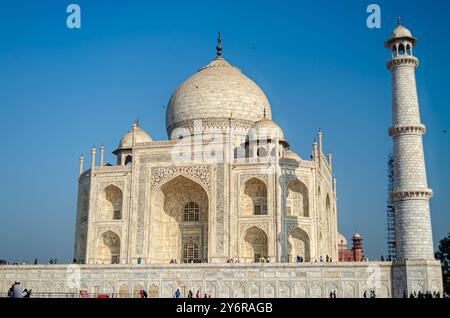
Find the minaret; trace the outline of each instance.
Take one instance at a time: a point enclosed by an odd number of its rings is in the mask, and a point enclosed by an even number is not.
[[[385,47],[390,50],[391,56],[386,66],[392,73],[392,126],[388,131],[393,140],[393,169],[394,175],[392,197],[395,207],[396,241],[396,253],[397,261],[434,259],[432,236],[429,206],[429,200],[432,196],[432,190],[428,188],[423,148],[422,137],[426,130],[420,119],[418,99],[416,90],[415,69],[419,64],[419,60],[413,54],[413,49],[417,41],[408,29],[402,26],[399,17],[398,25],[394,30],[389,40],[385,41]]]
[[[80,164],[79,162],[79,175],[81,176],[83,172],[84,168],[84,156],[82,153],[79,160]]]
[[[95,169],[96,153],[96,148],[94,145],[91,150],[91,159],[92,157],[91,164],[91,174],[94,174]]]
[[[358,262],[362,261],[363,259],[362,239],[359,233],[355,233],[353,237],[352,238],[352,245],[353,261]]]
[[[104,165],[104,148],[103,143],[100,147],[100,167],[103,167]]]

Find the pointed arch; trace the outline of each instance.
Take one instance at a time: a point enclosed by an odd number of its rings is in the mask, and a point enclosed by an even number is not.
[[[267,187],[265,183],[261,180],[255,177],[246,181],[244,185],[243,191],[241,195],[242,202],[241,213],[243,215],[268,215],[267,202]]]
[[[310,213],[309,212],[309,199],[308,190],[305,184],[297,179],[288,183],[286,194],[286,212],[285,210],[287,216],[292,216],[309,217]]]
[[[328,195],[327,193],[325,205],[326,209],[326,214],[327,216],[330,215],[331,211],[331,205],[329,193]]]
[[[305,261],[310,261],[310,242],[309,235],[301,228],[297,227],[289,233],[288,240],[288,260],[291,262],[296,262],[297,256],[301,257]]]
[[[128,165],[132,164],[133,158],[132,160],[132,155],[127,155],[125,158],[125,160],[124,165]]]
[[[268,237],[265,231],[258,227],[254,226],[248,229],[245,233],[245,235],[243,243],[243,247],[241,251],[241,257],[239,257],[245,261],[243,262],[259,262],[261,257],[268,257]]]
[[[96,255],[95,259],[97,263],[104,264],[120,264],[120,256],[121,242],[120,238],[118,234],[111,230],[107,230],[100,235],[99,236],[96,243]]]
[[[101,194],[100,199],[99,220],[118,220],[122,219],[123,197],[122,189],[112,184],[105,187]]]

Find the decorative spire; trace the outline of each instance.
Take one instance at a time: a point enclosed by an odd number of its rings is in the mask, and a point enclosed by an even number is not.
[[[221,43],[222,39],[221,34],[222,33],[218,32],[218,40],[217,38],[218,43],[216,47],[217,53],[216,58],[220,58],[222,54],[222,47]]]
[[[399,15],[397,18],[398,25],[401,25],[401,18]]]

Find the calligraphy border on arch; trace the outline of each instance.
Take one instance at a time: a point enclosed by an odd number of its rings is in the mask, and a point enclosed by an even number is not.
[[[202,185],[209,191],[211,186],[210,183],[210,170],[208,166],[198,165],[194,165],[192,166],[185,166],[173,167],[175,166],[167,167],[155,167],[151,168],[151,190],[155,189],[165,182],[178,174],[184,174],[192,177],[196,180]]]
[[[265,184],[268,189],[268,175],[266,174],[239,174],[239,181],[241,189],[243,189],[243,185],[249,180],[253,178],[255,178],[261,180],[265,183]]]

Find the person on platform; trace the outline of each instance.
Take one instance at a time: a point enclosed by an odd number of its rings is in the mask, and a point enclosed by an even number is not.
[[[145,290],[140,290],[139,293],[140,297],[143,298],[148,298],[148,296]]]
[[[31,293],[31,291],[26,291],[28,290],[24,289],[20,282],[15,282],[12,288],[11,298],[20,298],[29,297]]]

